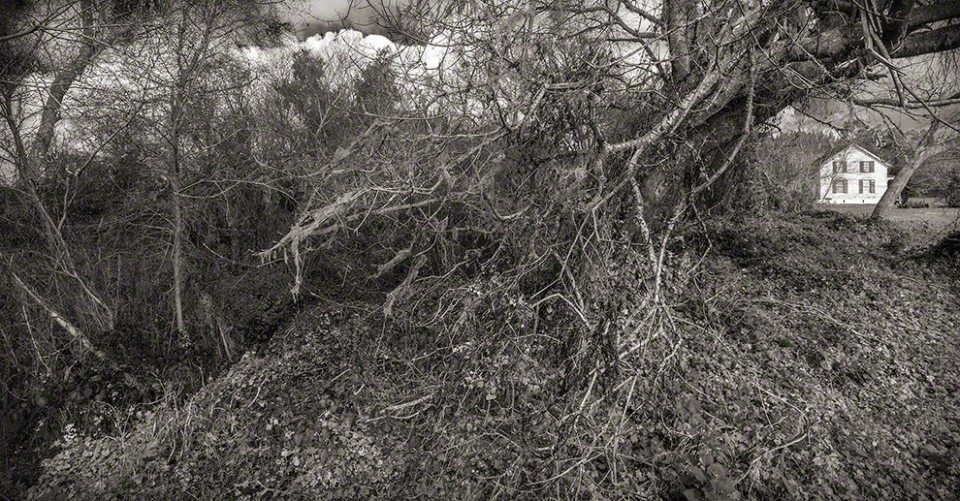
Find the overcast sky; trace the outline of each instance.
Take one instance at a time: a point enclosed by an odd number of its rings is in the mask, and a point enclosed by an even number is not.
[[[299,0],[291,10],[290,15],[290,21],[296,25],[301,39],[316,34],[348,27],[366,33],[375,33],[384,34],[384,30],[377,25],[377,9],[369,8],[367,0]],[[404,0],[372,0],[373,4],[391,6],[402,4]]]

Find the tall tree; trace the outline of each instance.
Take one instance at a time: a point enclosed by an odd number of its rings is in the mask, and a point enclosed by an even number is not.
[[[157,125],[154,131],[163,143],[163,151],[155,156],[171,189],[172,266],[174,274],[174,323],[180,331],[185,329],[183,313],[185,223],[181,190],[185,173],[194,168],[192,155],[196,141],[190,137],[192,124],[205,117],[198,110],[214,111],[211,96],[244,83],[221,78],[232,70],[238,44],[259,42],[278,34],[272,8],[280,1],[233,2],[127,1],[94,2],[90,0],[73,0],[23,5],[18,18],[7,21],[2,40],[3,67],[0,112],[6,126],[5,157],[16,169],[16,184],[34,215],[56,273],[71,280],[79,292],[59,298],[71,308],[56,308],[57,301],[42,300],[42,289],[32,285],[21,272],[12,283],[25,285],[23,297],[46,309],[70,332],[87,337],[86,326],[96,333],[115,328],[115,308],[89,277],[85,277],[63,230],[68,223],[68,203],[73,197],[64,195],[62,208],[44,198],[43,186],[69,193],[76,180],[113,139],[132,123]],[[55,172],[50,169],[57,157],[57,142],[87,117],[76,117],[64,127],[63,115],[94,104],[84,101],[105,95],[127,104],[120,119],[93,149],[83,166],[72,172]],[[66,310],[75,310],[91,320],[89,327],[74,318]],[[43,98],[37,112],[32,114],[32,103],[39,94]],[[45,84],[46,68],[57,68]],[[63,149],[78,148],[79,144],[63,144]],[[74,90],[84,80],[82,94]],[[104,77],[112,69],[120,74]],[[100,110],[97,117],[110,115]]]
[[[404,111],[377,122],[379,130],[340,149],[324,172],[336,173],[338,182],[317,183],[292,229],[263,256],[292,252],[298,271],[294,291],[300,286],[301,251],[308,239],[320,237],[326,246],[350,240],[343,227],[386,227],[415,240],[390,243],[382,267],[386,270],[406,269],[406,277],[387,297],[385,312],[412,286],[439,292],[446,274],[475,268],[470,259],[451,258],[468,245],[461,237],[468,228],[487,237],[489,260],[517,257],[508,263],[476,265],[484,269],[509,269],[528,278],[536,269],[547,278],[531,291],[519,279],[512,285],[524,296],[563,298],[590,339],[617,339],[618,303],[627,297],[609,297],[601,287],[588,294],[584,285],[616,280],[612,272],[618,255],[612,242],[641,242],[651,304],[663,304],[670,237],[706,196],[723,196],[721,178],[741,167],[736,158],[759,127],[791,105],[811,96],[849,97],[850,82],[868,81],[887,86],[898,101],[924,98],[905,76],[907,62],[960,48],[960,1],[928,3],[896,0],[873,2],[775,0],[771,2],[722,0],[639,2],[631,0],[480,0],[469,2],[414,0],[394,9],[380,9],[383,27],[397,38],[425,44],[420,63],[400,74]],[[393,144],[414,145],[420,150],[379,166],[367,152],[380,148],[384,137]],[[455,221],[463,225],[450,235],[443,231]],[[431,262],[429,249],[444,249]],[[411,55],[398,55],[401,68]]]
[[[171,265],[173,277],[173,323],[177,331],[185,335],[188,330],[185,314],[185,291],[188,280],[187,245],[187,205],[184,197],[185,181],[197,182],[197,176],[208,167],[198,164],[211,146],[203,134],[213,117],[224,112],[225,100],[231,92],[251,83],[243,79],[235,48],[242,44],[264,42],[272,35],[269,28],[275,23],[271,7],[280,3],[275,0],[246,1],[229,0],[225,1],[170,2],[165,11],[164,24],[153,31],[149,49],[152,53],[150,67],[141,68],[142,84],[152,89],[153,101],[148,107],[149,122],[160,140],[153,157],[169,186],[171,219]]]
[[[853,82],[869,80],[888,87],[895,101],[920,107],[935,99],[909,83],[908,66],[927,55],[950,52],[960,46],[960,1],[922,2],[907,0],[888,0],[876,2],[779,0],[772,2],[757,2],[665,0],[653,3],[628,0],[587,0],[518,2],[493,0],[463,3],[419,0],[383,17],[386,28],[404,37],[425,42],[436,36],[445,43],[447,58],[460,50],[487,67],[487,72],[467,75],[461,70],[459,91],[480,93],[482,89],[505,104],[517,104],[510,92],[558,94],[564,90],[598,88],[593,105],[599,110],[596,143],[571,154],[591,151],[597,156],[588,171],[594,178],[612,181],[594,189],[622,191],[635,176],[654,206],[663,195],[668,204],[676,190],[689,191],[684,180],[699,174],[696,160],[661,161],[666,158],[678,158],[677,145],[704,143],[696,154],[712,159],[714,170],[743,136],[739,124],[749,94],[754,100],[754,123],[763,123],[785,108],[809,96],[846,98]],[[541,49],[573,39],[618,57],[612,71],[565,81],[536,81],[543,76],[529,70],[545,52]],[[621,110],[627,100],[634,122]],[[528,103],[544,104],[545,100],[530,99]]]
[[[95,330],[106,331],[114,328],[114,311],[91,281],[83,277],[74,258],[71,247],[62,234],[67,209],[57,218],[41,195],[39,185],[47,175],[46,168],[61,117],[63,104],[75,83],[101,53],[115,44],[128,40],[137,30],[138,25],[119,18],[112,4],[81,0],[21,7],[20,17],[7,22],[20,29],[2,40],[4,58],[0,112],[3,118],[10,147],[6,149],[6,156],[16,169],[16,183],[38,220],[50,259],[57,271],[72,280],[79,290],[75,298],[77,309],[92,318]],[[36,125],[31,127],[29,122],[36,119],[27,115],[30,97],[27,82],[44,66],[58,67],[46,89]],[[92,346],[81,329],[73,325],[20,279],[13,275],[29,297],[55,317],[74,337],[83,338],[82,347]]]

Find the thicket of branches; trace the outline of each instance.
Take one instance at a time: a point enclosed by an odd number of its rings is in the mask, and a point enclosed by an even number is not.
[[[500,332],[551,302],[566,316],[559,324],[600,360],[618,361],[625,347],[657,335],[671,316],[664,311],[666,275],[687,273],[668,266],[671,239],[681,225],[698,219],[697,203],[724,198],[723,174],[738,167],[738,155],[754,136],[756,127],[802,97],[847,92],[851,81],[877,78],[876,69],[889,70],[892,91],[903,107],[922,106],[933,99],[910,88],[890,60],[952,49],[956,43],[953,4],[889,3],[878,10],[847,3],[670,3],[650,12],[631,2],[490,2],[467,3],[415,2],[400,11],[382,13],[391,29],[413,40],[443,39],[446,52],[431,87],[386,113],[376,113],[370,126],[331,154],[290,232],[263,255],[264,259],[288,257],[295,266],[294,294],[301,293],[303,257],[312,246],[335,258],[354,251],[350,262],[366,263],[369,276],[394,277],[396,288],[385,288],[384,314],[421,312],[417,321],[427,318],[444,332],[460,330],[472,319],[476,330]],[[643,335],[620,312],[623,305],[641,305]],[[397,75],[401,83],[420,75]],[[620,268],[628,269],[629,278],[617,275]],[[586,373],[599,371],[592,361]]]
[[[409,64],[409,54],[381,53],[348,82],[334,65],[306,52],[294,55],[289,72],[265,84],[234,57],[236,43],[273,43],[281,28],[270,14],[270,2],[66,2],[62,10],[33,10],[4,37],[3,114],[6,123],[4,160],[16,169],[16,180],[3,190],[4,313],[3,339],[13,355],[8,370],[10,401],[40,403],[33,384],[63,373],[76,357],[60,355],[67,347],[123,373],[130,352],[188,354],[192,344],[230,360],[250,310],[275,311],[288,292],[296,300],[358,301],[368,313],[424,340],[424,351],[482,346],[456,373],[489,373],[506,352],[563,381],[549,408],[571,448],[533,481],[579,483],[630,459],[613,452],[601,468],[592,461],[630,423],[634,399],[665,391],[659,381],[688,337],[700,333],[683,311],[683,297],[701,263],[701,251],[682,244],[715,205],[731,197],[750,148],[771,118],[803,97],[848,94],[851,82],[884,79],[891,91],[875,101],[912,109],[951,104],[945,88],[923,95],[898,73],[896,61],[955,49],[960,43],[957,3],[668,1],[651,10],[631,1],[416,1],[379,12],[383,24],[399,38],[441,47],[441,59],[428,65]],[[57,139],[57,124],[84,81],[93,93],[76,97],[75,109],[89,112],[72,123],[93,146],[79,155]],[[22,103],[32,75],[49,67],[55,70],[34,128]],[[60,31],[71,34],[52,58],[30,52]],[[149,331],[150,349],[139,350],[131,339]],[[98,85],[80,77],[92,74],[111,84]],[[255,329],[268,330],[271,321],[254,320]],[[110,67],[129,74],[100,75]]]

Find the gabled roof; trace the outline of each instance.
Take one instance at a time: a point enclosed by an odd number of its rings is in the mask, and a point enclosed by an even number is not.
[[[840,146],[831,150],[826,154],[817,159],[818,166],[822,165],[839,154],[851,148],[856,148],[871,156],[876,161],[888,166],[888,162],[870,150],[853,141],[844,143]]]

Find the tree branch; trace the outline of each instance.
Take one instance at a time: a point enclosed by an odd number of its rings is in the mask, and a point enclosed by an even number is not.
[[[960,24],[927,31],[914,33],[907,36],[899,48],[890,55],[896,58],[903,58],[933,53],[949,51],[960,48]]]
[[[928,24],[960,17],[960,1],[952,1],[948,2],[938,2],[922,6],[915,6],[910,13],[907,19],[907,24],[912,28],[918,28]]]
[[[100,361],[106,361],[107,357],[103,352],[97,349],[85,334],[62,315],[42,297],[30,287],[11,269],[10,275],[14,282],[24,293],[47,313],[51,319],[64,329],[71,337],[79,343],[84,352],[91,353]]]

